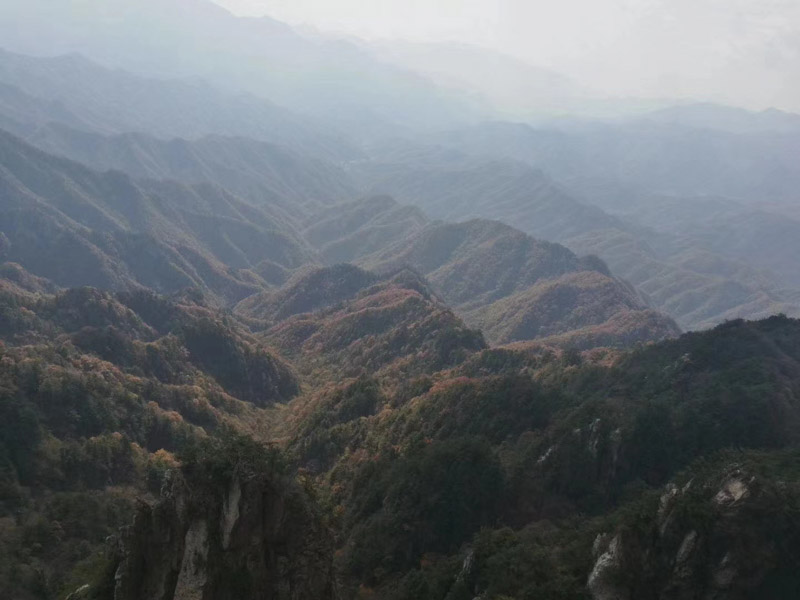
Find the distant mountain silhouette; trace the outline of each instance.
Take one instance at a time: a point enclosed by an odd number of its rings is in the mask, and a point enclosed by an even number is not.
[[[14,132],[27,137],[43,125],[55,121],[80,129],[104,134],[145,133],[164,139],[176,138],[195,139],[212,134],[247,137],[280,144],[316,157],[349,158],[360,155],[358,149],[335,129],[305,115],[299,115],[266,100],[246,93],[226,91],[195,79],[157,79],[103,66],[76,54],[49,58],[30,57],[0,50],[0,107]]]

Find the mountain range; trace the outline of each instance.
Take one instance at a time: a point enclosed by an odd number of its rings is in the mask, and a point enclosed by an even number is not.
[[[260,116],[241,107],[240,98],[200,84],[203,93],[193,94],[186,82],[148,79],[105,69],[80,58],[38,60],[7,53],[2,55],[8,85],[22,93],[61,98],[58,108],[42,113],[32,108],[48,102],[28,96],[0,112],[10,130],[43,149],[102,169],[115,168],[140,177],[177,179],[187,183],[211,181],[257,203],[268,203],[273,214],[295,222],[334,201],[344,201],[361,195],[390,194],[404,203],[415,204],[436,219],[460,220],[477,217],[499,219],[537,237],[562,243],[580,254],[598,254],[616,273],[633,283],[639,294],[686,328],[707,327],[729,318],[765,316],[777,312],[798,315],[791,248],[795,219],[788,200],[796,186],[791,178],[792,116],[774,119],[784,126],[767,126],[736,133],[712,125],[700,131],[680,125],[685,133],[676,138],[668,118],[654,112],[653,125],[641,118],[628,124],[572,125],[551,129],[496,123],[415,140],[392,137],[365,146],[336,129],[298,116],[251,96],[251,105],[261,103]],[[680,156],[693,145],[692,131],[699,131],[703,142],[695,151],[706,154],[711,144],[726,156],[710,155],[702,160],[717,166],[701,171],[680,189],[694,190],[691,195],[664,192],[650,174],[616,175],[610,161],[631,165],[624,152],[627,146],[640,158],[639,145]],[[744,198],[726,199],[728,211],[712,214],[684,229],[668,224],[685,213],[685,205],[708,205],[702,195],[721,186],[697,187],[695,183],[714,179],[727,182],[723,191],[745,193],[732,180],[763,181],[758,204]],[[686,170],[671,157],[650,157],[642,165],[671,164],[670,181],[686,177]],[[119,92],[127,88],[149,89],[147,104],[119,111],[136,96]],[[766,255],[759,243],[779,220],[782,232]],[[748,171],[724,169],[743,161],[753,165]],[[247,116],[240,121],[219,121],[219,114]],[[261,137],[270,148],[241,137],[247,127],[247,137]],[[157,138],[171,131],[185,140]],[[735,227],[747,227],[741,235],[727,236]],[[700,113],[729,114],[710,106]],[[216,116],[213,120],[184,117],[199,114]],[[132,128],[159,134],[124,133]],[[752,139],[770,148],[766,155]],[[296,161],[294,166],[279,167],[282,161]],[[674,210],[665,215],[665,200]],[[85,114],[77,120],[63,114]],[[152,116],[133,120],[138,113]],[[619,148],[608,152],[611,141]],[[693,115],[691,106],[680,109]],[[264,121],[264,129],[251,126]]]
[[[797,115],[688,103],[619,114],[614,119],[544,118],[537,112],[587,100],[578,86],[556,74],[475,47],[380,44],[308,34],[271,19],[239,19],[206,0],[47,2],[12,0],[0,10],[0,212],[0,590],[19,600],[468,600],[789,599],[800,595],[800,320],[800,302]],[[536,98],[520,106],[513,79]]]
[[[640,184],[618,180],[607,174],[566,175],[558,182],[542,170],[543,164],[516,147],[537,146],[547,161],[561,161],[573,171],[580,160],[572,160],[552,142],[572,134],[536,129],[523,125],[495,124],[464,132],[444,134],[444,143],[388,142],[378,150],[379,159],[354,165],[355,174],[372,193],[392,194],[401,201],[415,204],[435,217],[449,219],[489,217],[506,222],[534,236],[562,243],[579,254],[596,254],[606,261],[613,272],[630,281],[658,308],[670,315],[684,328],[704,328],[729,318],[766,316],[778,312],[799,315],[791,265],[797,220],[780,207],[792,205],[787,201],[753,202],[698,193],[688,196],[640,189]],[[785,152],[781,158],[788,174],[797,171],[790,167],[792,152]],[[784,194],[789,198],[795,185],[787,182]],[[714,158],[721,166],[737,162]],[[646,164],[662,164],[657,157]],[[629,159],[619,158],[619,164],[627,164]],[[758,149],[748,149],[755,158]],[[775,181],[763,173],[763,180]],[[638,154],[635,143],[630,152]],[[598,155],[607,151],[598,146]]]
[[[487,347],[480,332],[466,328],[416,273],[405,270],[379,277],[352,266],[321,267],[288,286],[256,315],[238,317],[212,307],[196,293],[163,298],[149,291],[111,293],[85,288],[50,294],[40,279],[17,269],[2,282],[2,481],[3,528],[0,546],[2,584],[20,598],[80,593],[93,598],[155,598],[153,589],[167,589],[169,595],[218,593],[220,597],[256,597],[267,580],[274,598],[361,597],[364,592],[387,598],[465,598],[476,593],[524,595],[533,591],[573,598],[636,594],[642,590],[716,593],[726,597],[787,598],[797,587],[796,463],[799,324],[782,316],[748,324],[740,321],[633,351],[560,352],[546,346]],[[278,563],[257,549],[274,542]]]
[[[8,134],[2,137],[3,185],[6,190],[3,212],[4,259],[64,287],[91,285],[119,291],[144,287],[171,294],[187,287],[198,287],[227,306],[284,281],[292,271],[321,261],[320,255],[291,223],[212,184],[181,184],[175,181],[138,180],[118,171],[96,172],[71,161],[47,155]],[[505,299],[506,310],[520,311],[514,320],[536,322],[498,339],[506,341],[539,338],[606,324],[608,318],[621,322],[623,312],[640,311],[650,319],[646,303],[622,282],[614,280],[601,262],[582,261],[562,246],[538,242],[513,229],[490,221],[476,221],[462,225],[427,225],[420,216],[396,243],[375,248],[374,256],[349,256],[379,272],[407,266],[429,276],[433,287],[468,319],[493,330],[493,303]],[[375,213],[369,202],[335,206],[339,216],[354,213],[349,229],[339,230],[337,243],[357,233],[360,212]],[[644,336],[643,341],[676,334],[677,329],[666,317]],[[553,294],[573,299],[550,316]],[[400,208],[377,198],[378,210],[394,213]],[[603,295],[585,291],[588,285],[609,288]],[[583,278],[559,280],[561,275],[587,273]],[[258,194],[260,203],[270,208],[269,198]],[[637,319],[627,314],[627,323]]]

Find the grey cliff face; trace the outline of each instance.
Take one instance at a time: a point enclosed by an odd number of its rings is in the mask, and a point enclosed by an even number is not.
[[[690,480],[681,486],[669,484],[660,498],[659,505],[651,525],[643,530],[624,526],[616,533],[598,535],[594,547],[595,563],[587,582],[587,588],[593,600],[626,600],[630,598],[644,598],[656,600],[712,600],[779,599],[792,597],[796,578],[792,576],[792,525],[780,521],[778,508],[788,505],[787,490],[781,482],[770,482],[733,465],[703,481]]]
[[[122,533],[116,557],[118,562],[113,585],[113,600],[335,600],[337,596],[332,561],[332,543],[329,534],[300,488],[293,484],[278,484],[258,475],[246,481],[234,478],[227,489],[212,497],[192,489],[181,475],[175,474],[162,491],[162,498],[152,506],[141,502],[132,525]]]

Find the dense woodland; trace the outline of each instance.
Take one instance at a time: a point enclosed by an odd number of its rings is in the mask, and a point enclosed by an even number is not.
[[[739,321],[632,351],[559,349],[548,345],[487,348],[483,338],[415,287],[421,280],[398,277],[337,298],[334,307],[288,317],[264,329],[208,306],[200,296],[162,298],[149,292],[112,294],[86,288],[51,295],[4,284],[2,319],[3,587],[21,598],[60,597],[89,582],[98,595],[108,588],[110,540],[130,521],[139,501],[155,502],[173,470],[203,480],[209,499],[228,485],[234,472],[258,473],[262,460],[287,483],[299,477],[332,535],[341,596],[402,598],[541,597],[583,598],[603,584],[643,597],[680,586],[712,590],[718,573],[710,557],[725,552],[738,597],[782,598],[797,585],[799,487],[796,448],[800,416],[800,322],[782,316],[751,323]],[[586,585],[598,558],[597,542],[618,537],[620,575],[603,572],[592,588]],[[683,580],[664,568],[690,532],[697,543]],[[726,504],[718,500],[731,481],[744,482],[744,495]],[[664,522],[665,501],[674,502],[674,519]],[[754,548],[764,556],[756,566],[748,562]]]

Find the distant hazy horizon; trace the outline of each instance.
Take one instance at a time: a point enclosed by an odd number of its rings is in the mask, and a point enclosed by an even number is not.
[[[757,110],[773,107],[800,113],[800,3],[795,0],[563,0],[557,4],[540,0],[369,0],[214,0],[238,15],[265,16],[330,33],[357,36],[370,41],[395,40],[422,42],[461,42],[489,48],[565,75],[598,94],[638,98],[670,98],[717,102]]]

